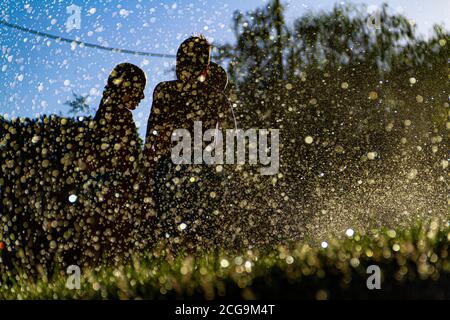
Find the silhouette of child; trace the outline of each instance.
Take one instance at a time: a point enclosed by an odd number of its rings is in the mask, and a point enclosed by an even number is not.
[[[136,109],[142,99],[144,99],[144,91],[146,83],[146,77],[144,72],[138,67],[129,63],[123,63],[116,66],[111,73],[104,91],[102,100],[99,109],[96,114],[94,120],[96,124],[96,148],[98,164],[96,169],[103,173],[112,173],[116,172],[125,177],[131,175],[131,171],[135,162],[139,156],[139,150],[138,143],[139,139],[136,126],[133,119],[131,111]]]
[[[171,139],[173,131],[180,128],[186,129],[193,137],[195,121],[201,121],[204,128],[214,128],[227,129],[233,122],[228,100],[222,91],[226,85],[226,77],[219,66],[213,64],[208,76],[208,71],[211,67],[210,56],[210,45],[204,37],[191,37],[182,43],[177,52],[176,70],[177,80],[160,83],[154,90],[151,114],[148,121],[144,161],[149,191],[155,203],[157,222],[156,236],[163,238],[175,251],[179,244],[190,252],[208,246],[215,241],[215,232],[220,225],[224,189],[225,175],[214,166],[195,163],[175,165],[171,159],[173,143]]]
[[[116,255],[123,255],[129,249],[133,222],[138,214],[133,206],[139,182],[140,141],[131,111],[137,108],[144,95],[146,80],[145,73],[138,67],[129,63],[123,63],[116,66],[111,73],[104,91],[102,100],[94,119],[95,125],[92,137],[93,144],[93,171],[90,175],[96,177],[93,181],[94,188],[90,197],[92,201],[86,201],[84,205],[95,203],[92,209],[89,217],[84,217],[89,223],[89,227],[83,231],[83,240],[82,244],[84,259],[91,262],[99,262],[99,257],[111,261]]]
[[[205,81],[206,84],[211,86],[222,92],[225,91],[226,88],[228,84],[228,77],[226,72],[224,68],[223,68],[219,65],[217,63],[211,62],[209,67],[208,74]]]

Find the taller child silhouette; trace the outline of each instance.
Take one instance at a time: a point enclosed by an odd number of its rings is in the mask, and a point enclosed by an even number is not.
[[[223,191],[223,178],[220,170],[216,166],[195,164],[176,165],[171,161],[172,134],[175,129],[187,129],[194,138],[194,121],[202,121],[203,130],[228,127],[232,121],[227,99],[221,91],[205,83],[210,63],[210,45],[204,37],[191,37],[184,41],[180,46],[177,52],[177,61],[176,68],[177,80],[158,84],[154,91],[152,108],[147,128],[146,143],[144,151],[144,162],[146,167],[149,187],[156,206],[159,221],[158,230],[161,236],[169,239],[170,244],[183,243],[186,248],[195,250],[199,246],[204,246],[211,243],[218,219],[223,214],[221,206]]]

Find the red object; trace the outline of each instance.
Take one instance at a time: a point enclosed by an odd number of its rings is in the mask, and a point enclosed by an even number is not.
[[[1,242],[0,240],[0,250],[2,250],[6,247],[5,246],[4,242]]]

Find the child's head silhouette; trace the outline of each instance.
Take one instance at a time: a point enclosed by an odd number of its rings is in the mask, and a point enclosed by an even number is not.
[[[146,77],[144,71],[135,65],[130,63],[121,63],[113,69],[108,79],[106,90],[107,96],[113,100],[117,104],[125,107],[130,110],[135,110],[140,101],[145,98],[144,93],[146,82]]]
[[[206,73],[210,60],[210,54],[211,46],[205,37],[202,36],[198,37],[191,37],[185,40],[180,46],[177,52],[176,70],[177,78],[182,81],[195,80],[199,79],[202,75]]]
[[[226,88],[228,83],[228,77],[226,72],[224,68],[223,68],[219,65],[213,62],[211,62],[208,71],[208,75],[207,75],[205,83],[223,92]]]

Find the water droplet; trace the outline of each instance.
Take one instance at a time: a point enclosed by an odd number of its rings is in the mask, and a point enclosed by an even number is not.
[[[75,195],[70,195],[69,198],[69,202],[74,203],[77,201],[77,196]]]

